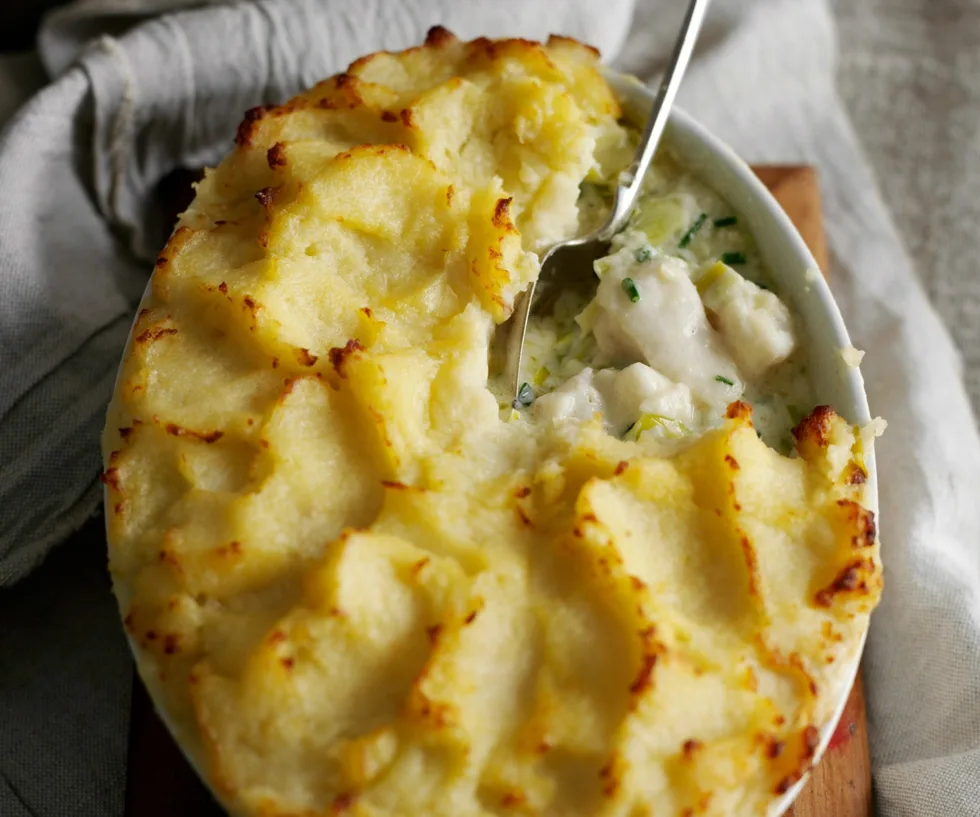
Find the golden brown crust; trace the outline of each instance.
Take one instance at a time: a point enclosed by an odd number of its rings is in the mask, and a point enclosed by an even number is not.
[[[277,142],[267,151],[267,161],[270,168],[274,170],[285,167],[287,162],[284,142]]]
[[[428,30],[425,38],[424,45],[431,48],[442,48],[458,41],[457,37],[451,32],[440,25],[435,25]]]
[[[831,429],[831,420],[836,414],[830,406],[822,405],[816,407],[810,414],[803,418],[797,426],[793,428],[792,433],[799,446],[804,446],[808,444],[823,448],[829,446]]]
[[[246,111],[243,118],[236,131],[235,142],[239,147],[246,147],[251,145],[253,135],[256,129],[256,125],[272,107],[269,106],[256,106]]]

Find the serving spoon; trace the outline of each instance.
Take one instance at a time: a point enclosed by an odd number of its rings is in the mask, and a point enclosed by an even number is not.
[[[547,250],[542,259],[539,281],[552,278],[559,267],[570,281],[593,277],[592,262],[605,254],[612,237],[626,225],[634,208],[645,175],[652,161],[667,123],[674,100],[693,51],[702,22],[711,0],[691,0],[667,69],[662,79],[649,117],[632,162],[619,178],[610,214],[602,226],[588,234],[556,243]],[[515,409],[521,405],[520,396],[522,385],[521,371],[524,344],[537,282],[532,282],[529,287],[517,296],[514,311],[507,324],[503,364],[504,384],[513,398]]]

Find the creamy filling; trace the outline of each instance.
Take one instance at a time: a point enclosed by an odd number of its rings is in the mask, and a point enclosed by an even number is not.
[[[684,384],[674,382],[644,363],[636,362],[622,369],[606,368],[597,371],[587,367],[554,391],[542,396],[533,405],[532,413],[536,420],[556,422],[569,419],[588,420],[596,413],[601,413],[607,430],[618,436],[627,436],[641,416],[648,415],[661,419],[661,427],[665,434],[685,433],[695,425],[697,412],[691,390]]]
[[[753,404],[758,432],[778,449],[791,449],[790,428],[812,407],[805,364],[791,311],[764,282],[764,273],[750,241],[738,226],[726,205],[714,194],[686,176],[671,178],[662,172],[653,174],[650,187],[661,190],[642,199],[629,228],[614,239],[610,253],[594,263],[598,281],[593,299],[563,293],[551,314],[531,317],[527,344],[530,378],[519,403],[530,406],[530,417],[534,422],[559,424],[588,420],[600,413],[606,432],[628,439],[689,440],[720,422],[729,403],[741,399]],[[601,186],[584,185],[580,206],[584,218],[599,219]]]
[[[603,272],[592,307],[592,329],[600,353],[615,366],[640,360],[673,381],[687,385],[697,398],[708,405],[723,405],[739,397],[742,391],[740,376],[720,334],[711,326],[686,261],[662,254],[645,243],[641,234],[632,234],[621,249],[603,260]]]

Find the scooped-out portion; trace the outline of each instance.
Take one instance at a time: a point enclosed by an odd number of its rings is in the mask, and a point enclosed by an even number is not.
[[[561,289],[561,269],[548,284],[557,291],[544,300],[553,306],[531,315],[526,346],[528,383],[514,409],[530,408],[531,419],[559,423],[600,413],[609,433],[631,439],[647,438],[673,448],[691,442],[703,431],[718,424],[732,400],[743,400],[754,406],[756,427],[767,442],[788,454],[793,448],[791,431],[814,407],[798,320],[775,292],[753,242],[731,207],[663,150],[645,181],[642,196],[627,228],[614,238],[608,255],[595,262],[596,288],[591,294]],[[581,230],[591,228],[604,219],[615,190],[616,176],[583,182],[579,197]],[[636,133],[629,130],[624,150]]]
[[[648,195],[636,218],[598,265],[595,293],[563,296],[533,326],[535,370],[519,408],[501,412],[487,365],[491,336],[538,270],[542,250],[601,216],[610,184],[629,156],[633,136],[590,48],[566,39],[461,41],[439,28],[418,49],[370,55],[284,105],[248,111],[229,155],[205,177],[159,258],[122,362],[103,437],[110,570],[142,678],[180,743],[232,814],[292,815],[759,815],[806,772],[837,703],[845,693],[882,580],[875,520],[866,506],[864,455],[876,429],[853,428],[829,407],[811,407],[804,338],[793,312],[778,299],[735,213],[666,155],[647,181]]]

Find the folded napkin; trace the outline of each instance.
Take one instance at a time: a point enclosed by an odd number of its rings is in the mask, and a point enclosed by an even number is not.
[[[120,815],[129,681],[119,627],[97,562],[72,577],[79,556],[59,551],[24,581],[50,550],[96,511],[100,503],[98,437],[122,346],[165,228],[155,186],[171,169],[214,163],[229,149],[236,124],[248,107],[284,99],[370,51],[415,45],[436,22],[465,37],[561,33],[592,42],[619,67],[650,78],[663,66],[685,5],[678,0],[494,0],[405,0],[397,4],[302,0],[207,5],[179,0],[87,0],[50,15],[39,38],[39,54],[0,63],[0,117],[29,97],[0,133],[0,591],[0,815]],[[980,442],[964,389],[960,359],[918,283],[835,89],[835,31],[825,0],[716,0],[680,100],[748,160],[815,163],[821,175],[835,290],[857,346],[868,350],[863,367],[873,411],[886,417],[890,428],[878,446],[886,590],[873,622],[866,658],[873,763],[879,809],[883,815],[980,815],[980,509],[972,494],[980,481]]]

